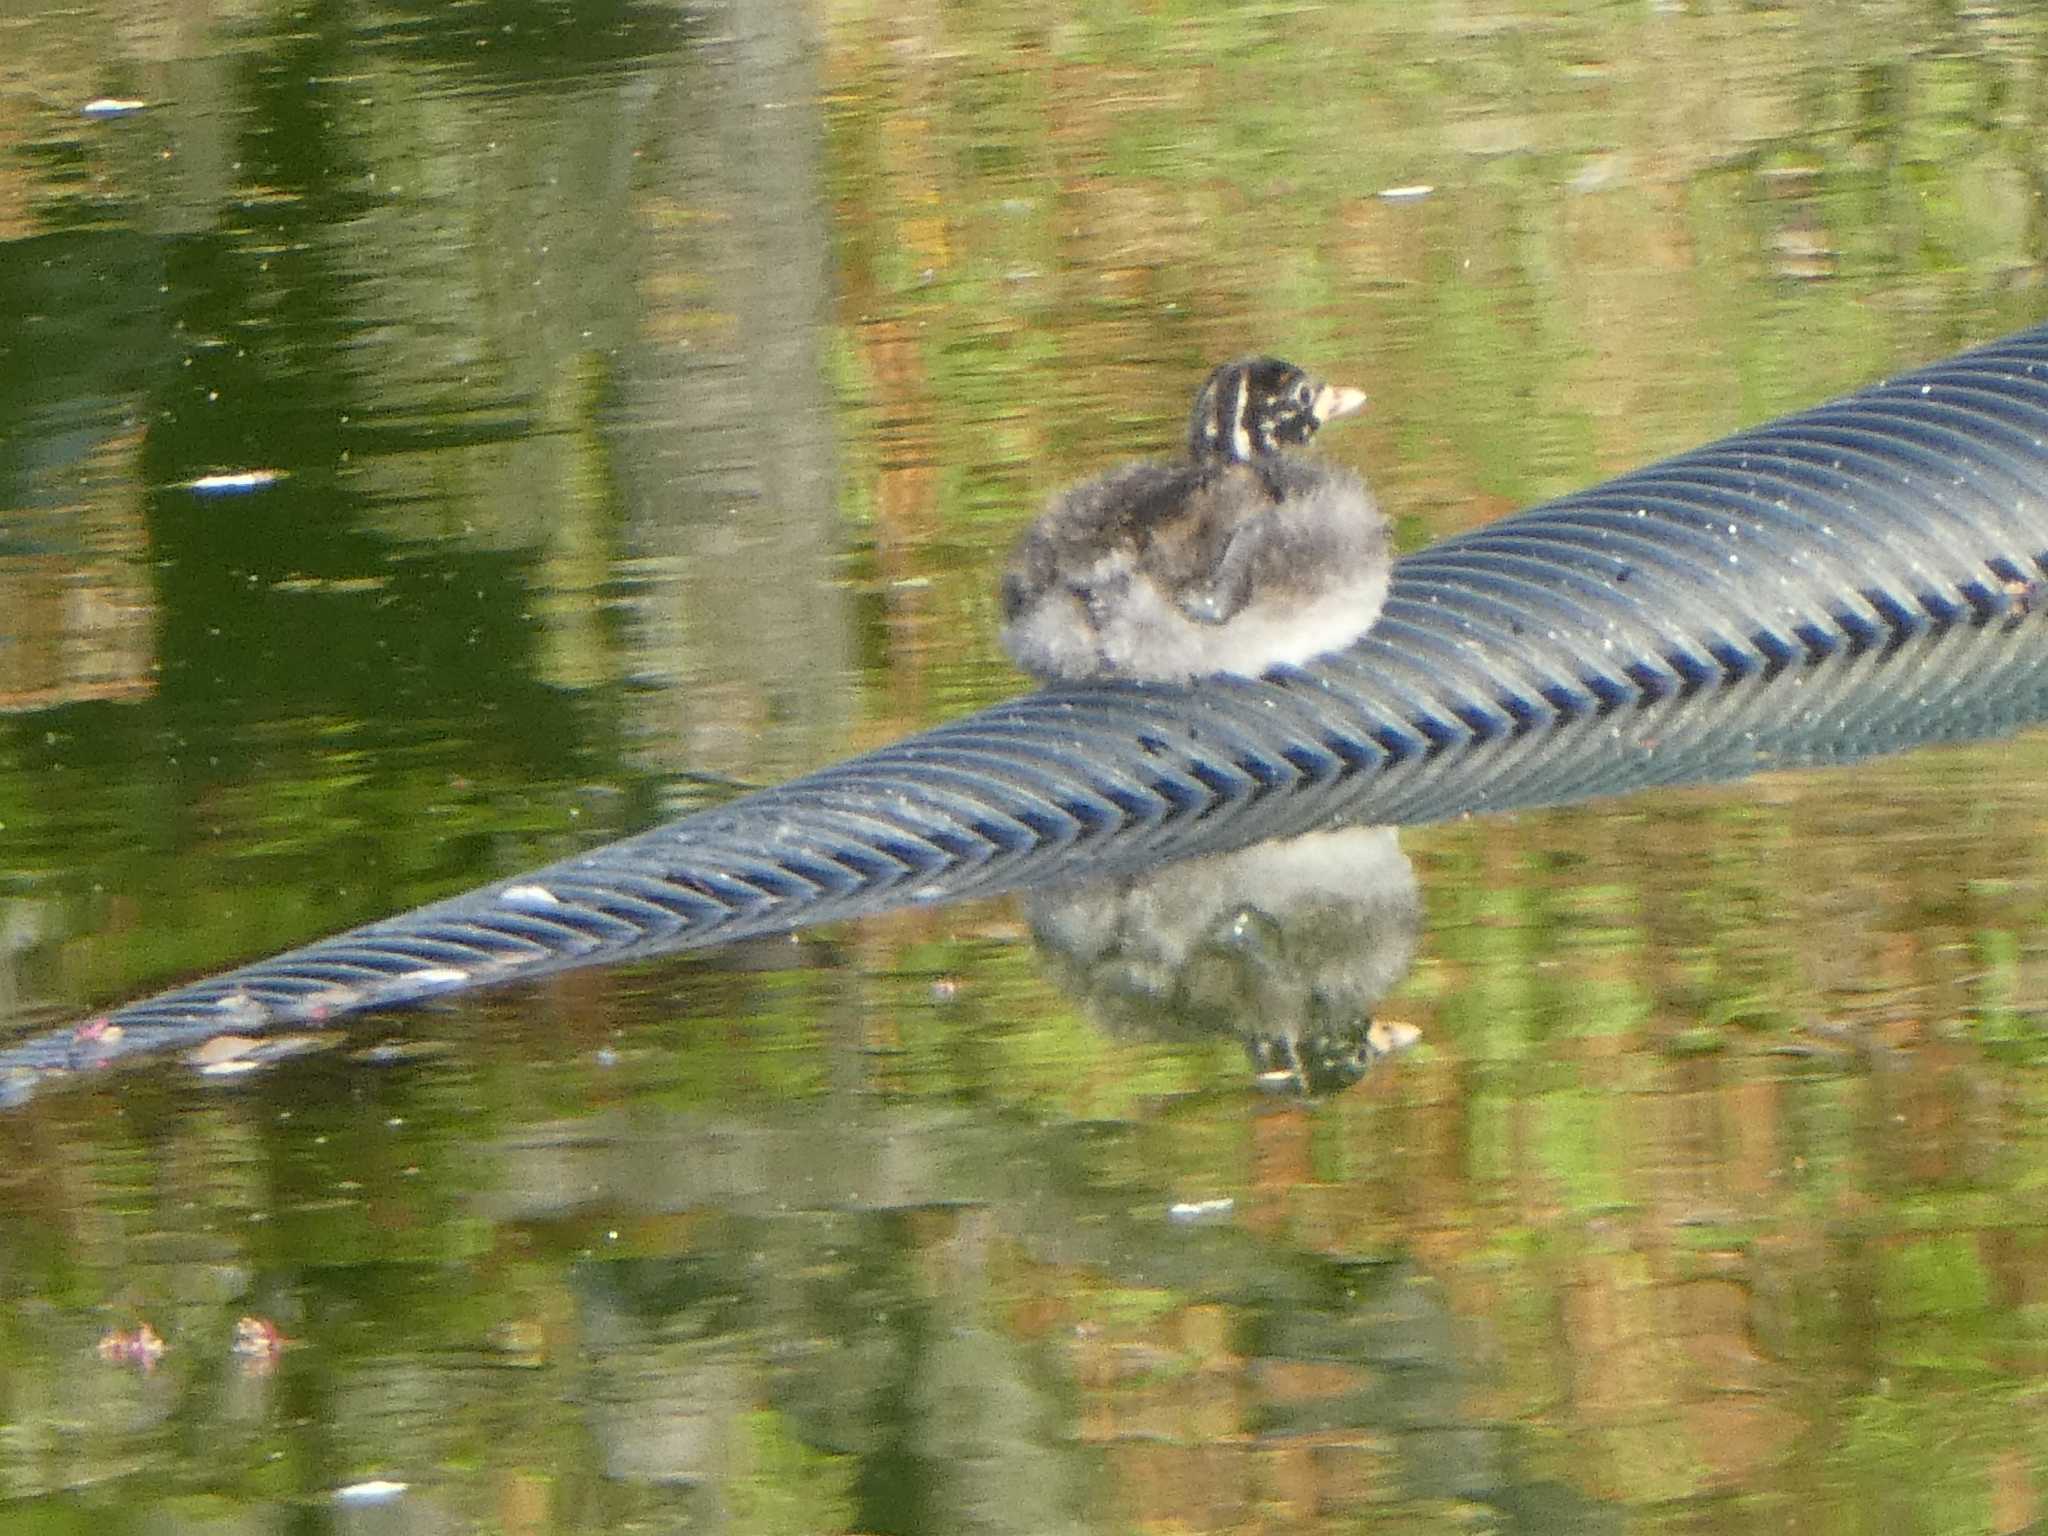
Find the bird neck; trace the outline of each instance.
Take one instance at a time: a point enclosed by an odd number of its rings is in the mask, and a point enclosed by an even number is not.
[[[1241,474],[1260,487],[1271,500],[1279,502],[1286,493],[1281,474],[1285,457],[1282,451],[1258,452],[1245,456],[1198,447],[1191,454],[1192,464],[1201,483],[1211,484],[1234,473]]]

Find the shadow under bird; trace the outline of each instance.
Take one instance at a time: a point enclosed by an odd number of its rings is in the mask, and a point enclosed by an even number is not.
[[[1077,682],[1119,678],[1173,683],[1216,673],[1257,676],[1280,664],[1299,664],[1349,643],[1370,628],[1385,601],[1392,558],[1387,524],[1361,476],[1297,453],[1323,425],[1363,409],[1365,392],[1325,383],[1293,364],[1268,356],[1223,363],[1207,377],[1193,404],[1185,456],[1122,465],[1061,492],[1019,543],[1002,578],[1003,645],[1022,669],[1047,682]]]

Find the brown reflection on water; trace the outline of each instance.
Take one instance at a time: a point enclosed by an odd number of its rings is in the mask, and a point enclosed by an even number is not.
[[[822,191],[815,38],[801,6],[717,7],[715,28],[667,80],[650,118],[657,148],[645,170],[641,206],[649,333],[633,351],[624,383],[622,461],[631,476],[634,560],[650,573],[634,599],[642,686],[654,676],[673,682],[634,726],[651,762],[758,779],[781,778],[828,755],[843,740],[850,662],[848,613],[836,569],[842,541],[827,361],[832,272]]]
[[[1212,1050],[1092,1036],[1048,1004],[1014,943],[969,939],[979,920],[922,939],[956,979],[941,1001],[928,963],[791,966],[831,944],[780,946],[645,976],[589,976],[410,1027],[454,1049],[402,1068],[296,1063],[224,1100],[175,1083],[57,1099],[9,1122],[7,1235],[32,1275],[41,1235],[76,1252],[87,1301],[36,1303],[57,1321],[16,1338],[20,1369],[101,1427],[64,1453],[14,1454],[13,1488],[104,1477],[126,1457],[174,1466],[111,1400],[150,1393],[188,1434],[215,1422],[205,1362],[254,1308],[308,1344],[278,1361],[278,1391],[320,1408],[355,1474],[409,1472],[459,1508],[559,1478],[564,1429],[588,1435],[607,1516],[702,1513],[709,1500],[798,1499],[816,1529],[977,1526],[994,1503],[1030,1529],[1146,1523],[1433,1521],[1464,1504],[1577,1530],[1714,1496],[1748,1509],[1823,1498],[1890,1510],[1897,1455],[1940,1435],[1954,1497],[2031,1508],[2031,1433],[1976,1394],[2022,1389],[2040,1367],[2025,1317],[2048,1272],[2031,1213],[2030,1046],[1984,1006],[1858,1030],[1858,992],[1810,983],[1811,1025],[1734,1014],[1749,968],[1799,963],[1731,903],[1695,911],[1682,942],[1605,932],[1587,916],[1626,917],[1689,888],[1676,870],[1639,901],[1601,888],[1612,868],[1577,857],[1583,817],[1526,818],[1531,900],[1507,907],[1456,868],[1495,841],[1478,825],[1419,836],[1439,912],[1410,1004],[1428,1043],[1322,1108],[1261,1098]],[[2042,903],[2037,850],[1964,844],[1981,876],[1967,930],[1996,934]],[[79,1376],[64,1364],[102,1325],[150,1319],[173,1348],[148,1382]],[[1690,816],[1735,830],[1727,857],[1779,844],[1796,822],[1728,792],[1688,799]],[[1900,973],[1920,983],[2040,994],[2037,971],[1982,975],[1941,942]],[[1895,935],[1914,883],[1876,878],[1897,853],[1873,845],[1847,870],[1869,893],[1861,922]],[[1890,805],[1988,771],[1883,768],[1873,782]],[[1234,1197],[1221,1222],[1175,1224],[1170,1201]],[[1981,803],[1994,824],[2017,808],[1995,793]],[[859,1029],[894,1019],[885,1053]]]
[[[41,532],[63,551],[0,554],[0,610],[9,613],[7,646],[0,650],[0,712],[45,710],[83,701],[136,698],[152,687],[152,602],[142,565],[145,546],[132,466],[138,437],[132,432],[111,439],[58,486],[38,487],[30,494],[56,502],[22,521],[31,548]]]

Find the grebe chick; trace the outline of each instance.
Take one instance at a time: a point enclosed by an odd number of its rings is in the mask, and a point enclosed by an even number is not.
[[[1195,399],[1185,457],[1126,463],[1059,493],[1018,544],[1001,579],[1002,645],[1023,670],[1047,681],[1076,682],[1122,677],[1174,682],[1219,673],[1254,675],[1340,648],[1372,626],[1384,601],[1392,558],[1387,524],[1359,475],[1287,450],[1307,443],[1324,423],[1356,413],[1366,403],[1364,392],[1325,384],[1292,364],[1267,356],[1225,363],[1210,374]]]

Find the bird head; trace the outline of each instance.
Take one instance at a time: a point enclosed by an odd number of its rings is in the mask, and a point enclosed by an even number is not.
[[[1258,454],[1270,454],[1285,446],[1306,444],[1326,422],[1354,414],[1367,403],[1364,391],[1328,384],[1285,360],[1263,356],[1239,359],[1219,366],[1208,376],[1196,398],[1189,425],[1190,452],[1196,457],[1248,461]]]

